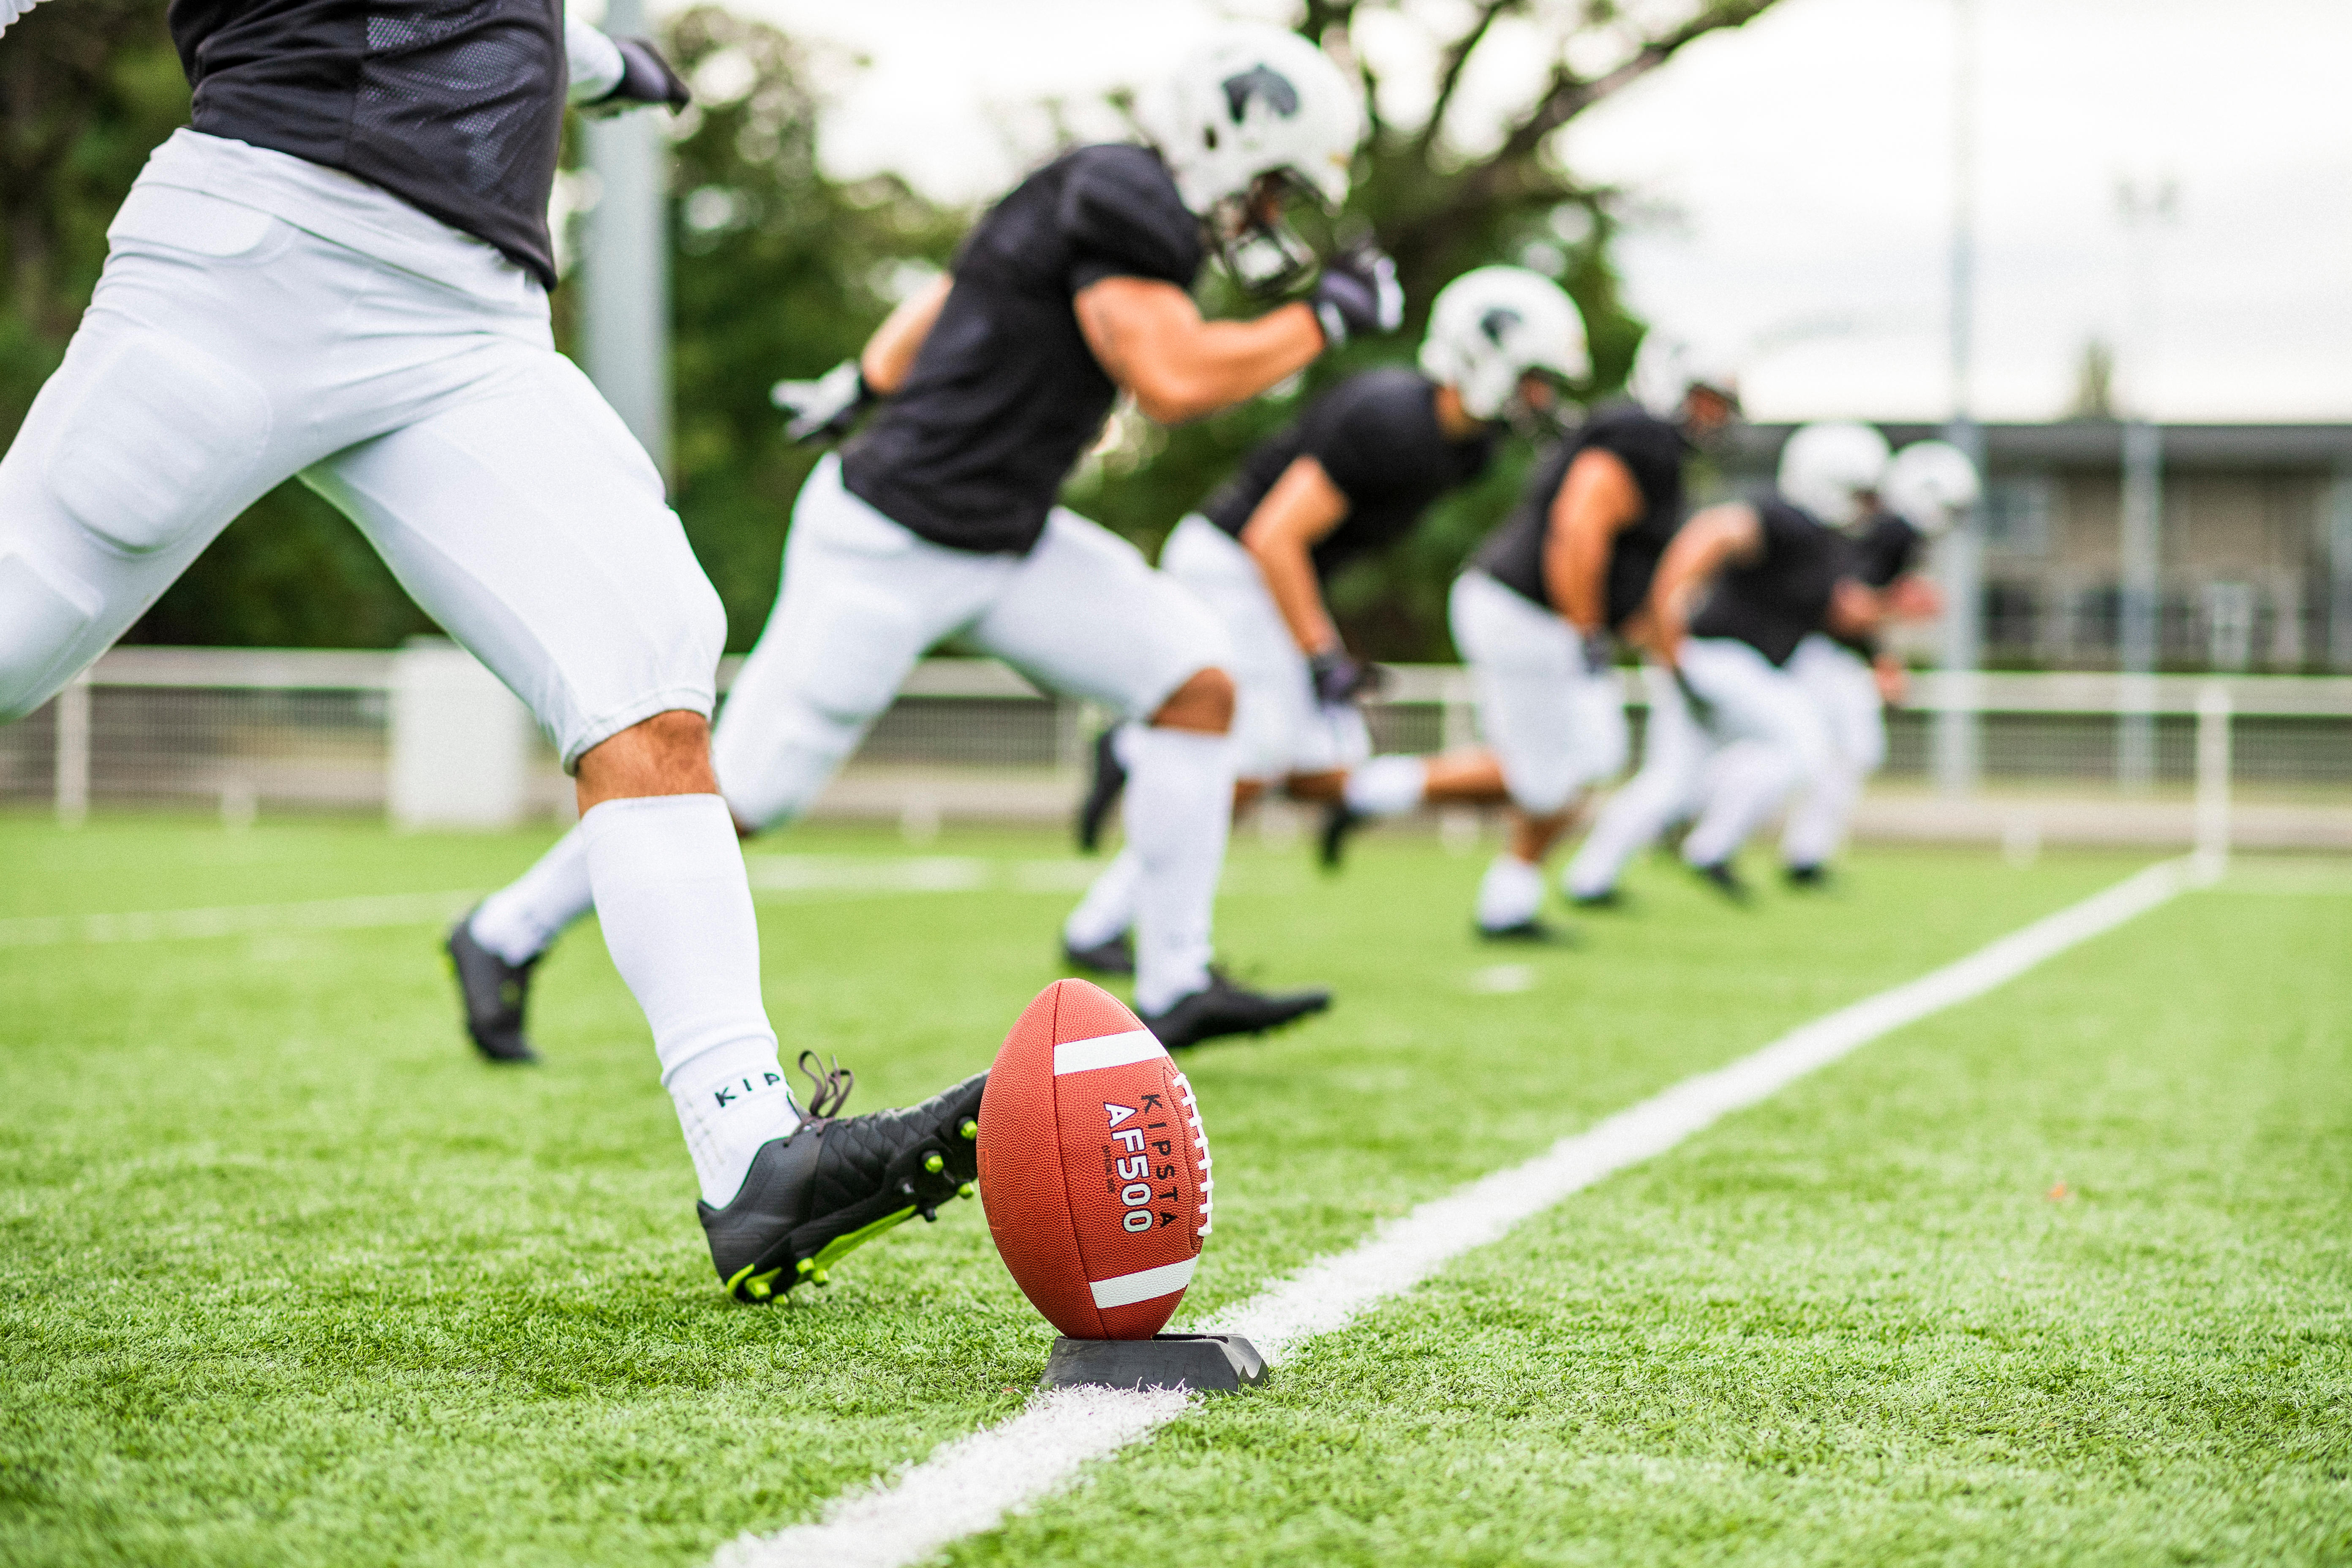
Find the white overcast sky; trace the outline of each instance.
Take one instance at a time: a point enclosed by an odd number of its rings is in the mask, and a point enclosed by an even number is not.
[[[2069,401],[2084,341],[2099,334],[2124,351],[2122,386],[2168,419],[2352,419],[2352,113],[2346,110],[2352,14],[2348,0],[1977,0],[1977,411],[1985,418],[2046,418]],[[1755,25],[1706,40],[1570,128],[1566,149],[1580,176],[1623,184],[1639,198],[1641,219],[1620,252],[1633,301],[1654,322],[1748,347],[1748,405],[1754,417],[1941,417],[1951,396],[1946,328],[1953,183],[1955,0],[1784,0]],[[996,194],[1051,142],[1041,100],[1089,103],[1108,84],[1140,79],[1221,15],[1267,11],[1265,0],[732,0],[737,7],[865,58],[842,73],[824,155],[844,175],[895,168],[934,196],[978,202]],[[2155,240],[2153,352],[2137,354],[2132,253],[2116,196],[2123,178],[2178,183],[2178,212]],[[1545,58],[1532,37],[1505,37],[1477,72],[1456,124],[1465,136],[1507,106]],[[1451,10],[1445,0],[1417,0],[1365,38],[1366,48],[1402,62],[1424,47],[1413,18]]]

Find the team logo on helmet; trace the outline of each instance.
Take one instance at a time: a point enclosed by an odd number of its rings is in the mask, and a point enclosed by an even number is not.
[[[1523,324],[1524,317],[1518,310],[1507,307],[1495,307],[1486,311],[1479,320],[1479,330],[1488,342],[1498,347],[1502,345],[1507,335],[1516,331]]]
[[[1224,95],[1231,118],[1236,124],[1244,121],[1252,99],[1262,99],[1272,111],[1286,119],[1296,114],[1299,107],[1299,95],[1293,82],[1262,62],[1247,70],[1224,79],[1220,85]]]

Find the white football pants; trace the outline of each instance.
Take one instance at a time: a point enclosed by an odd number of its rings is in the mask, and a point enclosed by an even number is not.
[[[1568,622],[1479,570],[1458,576],[1449,595],[1449,617],[1454,640],[1471,670],[1482,736],[1496,752],[1514,805],[1534,816],[1549,816],[1569,805],[1579,792],[1612,777],[1624,767],[1630,747],[1622,691],[1614,670],[1589,667],[1581,640]]]
[[[544,292],[499,254],[360,181],[283,155],[182,130],[153,155],[110,230],[110,254],[89,311],[0,465],[0,722],[31,712],[122,634],[235,516],[296,474],[352,519],[413,598],[522,698],[570,763],[598,742],[665,710],[709,710],[724,617],[643,450],[576,367],[552,350]],[[325,238],[254,203],[306,213],[370,250]]]
[[[1686,638],[1680,654],[1681,680],[1661,667],[1644,666],[1643,678],[1650,702],[1643,765],[1633,780],[1612,798],[1568,869],[1566,883],[1572,896],[1591,897],[1612,889],[1626,862],[1678,820],[1699,816],[1682,849],[1685,862],[1699,867],[1727,860],[1793,789],[1818,777],[1827,766],[1828,737],[1811,703],[1794,680],[1747,643],[1723,638]],[[1705,706],[1695,712],[1692,697]]]
[[[1150,569],[1135,548],[1100,526],[1057,507],[1034,550],[1023,556],[954,551],[925,541],[845,489],[837,458],[828,456],[811,475],[794,508],[778,604],[724,705],[712,744],[719,780],[740,821],[759,827],[803,813],[890,701],[922,653],[949,636],[1008,662],[1045,689],[1097,700],[1135,723],[1149,718],[1187,680],[1205,668],[1231,668],[1231,645],[1214,616],[1183,585]],[[1134,857],[1139,1007],[1153,1013],[1207,983],[1212,910],[1224,849],[1234,777],[1230,739],[1154,730],[1132,733],[1122,749],[1131,773],[1124,816]]]
[[[1828,763],[1791,804],[1781,842],[1784,863],[1791,867],[1823,865],[1841,849],[1865,783],[1883,764],[1887,745],[1884,705],[1870,665],[1856,654],[1823,635],[1814,634],[1801,643],[1785,668],[1813,702],[1827,733]]]

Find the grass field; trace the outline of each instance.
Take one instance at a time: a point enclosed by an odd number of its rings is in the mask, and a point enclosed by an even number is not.
[[[1036,1512],[954,1550],[955,1563],[2352,1563],[2352,872],[2250,875],[2180,899],[1980,1000],[1913,1026],[1555,1210],[1297,1357],[1265,1392],[1205,1405]],[[367,826],[101,821],[72,836],[16,817],[0,834],[0,1563],[698,1564],[727,1539],[809,1518],[831,1497],[1022,1407],[1051,1341],[997,1262],[975,1204],[895,1233],[783,1309],[740,1309],[720,1297],[690,1212],[694,1185],[642,1023],[590,928],[545,965],[535,1021],[544,1068],[494,1072],[463,1048],[432,922],[349,926],[299,909],[246,916],[235,934],[118,942],[68,917],[478,889],[520,869],[544,837],[393,837]],[[1208,1047],[1187,1059],[1217,1152],[1217,1229],[1181,1319],[1200,1318],[1413,1205],[1844,1003],[1914,976],[2127,874],[2125,858],[1870,852],[1838,894],[1733,911],[1647,867],[1636,913],[1588,921],[1579,951],[1496,954],[1465,933],[1478,862],[1402,836],[1366,841],[1346,878],[1324,882],[1293,852],[1238,840],[1220,940],[1245,973],[1335,986],[1335,1013],[1271,1042]],[[906,1101],[979,1067],[1038,985],[1077,869],[1047,836],[956,834],[917,852],[876,835],[819,828],[761,844],[767,994],[787,1045],[836,1051],[860,1076],[855,1110]]]

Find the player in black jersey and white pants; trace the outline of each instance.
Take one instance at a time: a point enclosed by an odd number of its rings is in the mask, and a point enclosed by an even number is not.
[[[1789,660],[1789,673],[1814,701],[1829,735],[1829,764],[1790,804],[1781,842],[1784,873],[1793,887],[1814,887],[1825,880],[1827,863],[1842,846],[1864,783],[1883,763],[1886,748],[1885,709],[1902,700],[1907,678],[1903,665],[1867,638],[1843,640],[1818,631],[1807,637]],[[1929,619],[1941,611],[1940,595],[1917,571],[1925,546],[1946,532],[1977,500],[1981,485],[1973,463],[1955,447],[1933,440],[1915,443],[1894,455],[1882,489],[1883,510],[1868,517],[1854,535],[1853,570],[1857,580],[1880,592],[1888,621]]]
[[[1126,823],[1140,860],[1137,1007],[1170,1046],[1269,1026],[1328,1003],[1320,991],[1266,997],[1234,985],[1211,970],[1211,911],[1223,854],[1233,783],[1231,649],[1212,616],[1113,533],[1055,504],[1058,489],[1124,388],[1150,417],[1177,423],[1250,397],[1298,371],[1351,331],[1394,330],[1402,307],[1385,258],[1329,258],[1309,298],[1245,321],[1204,321],[1188,292],[1210,247],[1245,289],[1286,290],[1317,259],[1284,221],[1284,205],[1301,196],[1337,205],[1363,124],[1358,90],[1320,51],[1288,32],[1234,28],[1182,64],[1145,111],[1158,145],[1093,145],[1062,154],[1016,186],[966,237],[948,278],[906,302],[873,338],[856,368],[778,392],[803,433],[845,426],[872,397],[887,399],[860,434],[819,465],[796,500],[777,606],[733,689],[713,743],[718,774],[738,823],[748,832],[794,817],[811,805],[928,648],[951,635],[1005,659],[1051,689],[1102,702],[1134,721]],[[569,841],[476,915],[470,935],[519,969],[589,902]]]
[[[245,506],[297,474],[352,518],[416,601],[525,700],[578,778],[581,876],[604,911],[606,945],[647,1017],[696,1169],[714,1262],[730,1289],[744,1296],[954,1192],[976,1168],[969,1136],[983,1075],[913,1110],[840,1120],[828,1095],[805,1121],[787,1089],[761,992],[756,924],[739,847],[709,763],[708,722],[724,617],[644,450],[551,339],[547,290],[556,281],[545,219],[567,99],[684,105],[687,90],[648,45],[565,25],[557,0],[415,0],[393,8],[331,0],[176,0],[169,20],[194,89],[193,122],[155,151],[110,229],[110,257],[82,324],[0,464],[0,720],[30,712],[114,640]],[[71,25],[64,5],[26,25]]]
[[[1399,367],[1361,372],[1315,398],[1292,424],[1257,447],[1201,510],[1180,521],[1160,555],[1160,569],[1198,595],[1220,620],[1233,645],[1241,797],[1279,785],[1297,798],[1335,800],[1370,749],[1358,700],[1373,670],[1347,653],[1328,610],[1322,585],[1345,564],[1402,539],[1438,498],[1479,478],[1503,429],[1547,418],[1588,370],[1582,324],[1570,298],[1552,282],[1523,268],[1487,266],[1454,279],[1435,299],[1418,373]],[[1083,967],[1117,972],[1134,915],[1140,861],[1132,845],[1112,861],[1064,926],[1065,956]]]
[[[1622,769],[1627,748],[1622,695],[1608,657],[1608,637],[1630,635],[1643,616],[1652,573],[1683,517],[1683,467],[1694,445],[1724,428],[1738,413],[1737,374],[1728,361],[1663,333],[1653,333],[1638,357],[1631,388],[1639,401],[1602,409],[1538,464],[1515,510],[1479,549],[1454,586],[1450,605],[1454,638],[1472,673],[1485,747],[1465,755],[1433,759],[1377,758],[1350,781],[1349,805],[1368,816],[1402,810],[1440,795],[1426,785],[1444,782],[1454,797],[1504,800],[1510,807],[1509,840],[1481,879],[1475,929],[1492,940],[1549,940],[1558,933],[1541,919],[1544,860],[1570,823],[1582,792]]]
[[[1777,494],[1709,509],[1692,517],[1661,559],[1650,594],[1648,640],[1656,661],[1644,670],[1650,702],[1643,766],[1606,806],[1569,870],[1570,894],[1591,900],[1612,893],[1625,862],[1677,820],[1698,816],[1684,843],[1683,858],[1693,869],[1731,897],[1747,895],[1731,864],[1738,849],[1790,794],[1821,777],[1830,765],[1830,741],[1819,710],[1787,668],[1804,638],[1822,629],[1842,637],[1867,636],[1878,625],[1879,597],[1854,578],[1850,541],[1836,528],[1867,515],[1888,458],[1884,440],[1865,426],[1810,426],[1793,435],[1782,454]]]

